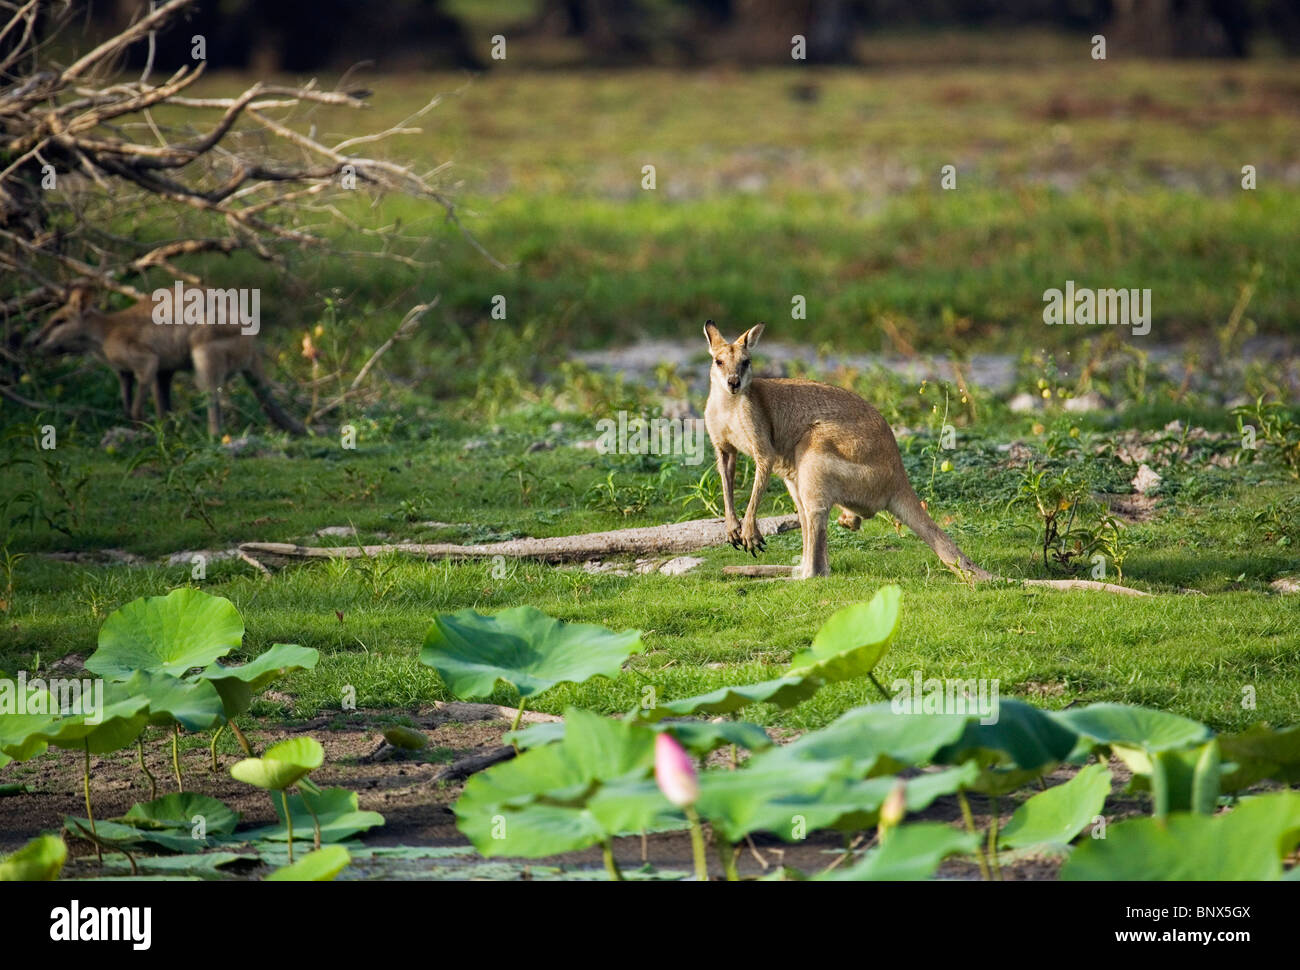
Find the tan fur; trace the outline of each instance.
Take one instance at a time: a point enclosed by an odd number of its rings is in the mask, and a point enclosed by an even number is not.
[[[849,390],[806,380],[753,378],[750,355],[765,327],[760,323],[730,344],[709,320],[704,329],[711,350],[711,388],[705,412],[706,425],[714,446],[723,489],[727,534],[732,543],[756,556],[765,546],[755,524],[759,505],[772,473],[783,479],[799,514],[804,548],[796,578],[828,575],[827,524],[830,508],[843,506],[840,523],[852,528],[885,509],[917,533],[948,566],[978,580],[991,575],[973,563],[928,515],[907,478],[892,430],[877,410]],[[737,452],[748,454],[755,462],[755,481],[743,521],[737,518],[733,494]]]
[[[142,421],[145,388],[150,388],[159,420],[171,410],[170,389],[173,376],[178,370],[194,371],[199,389],[207,393],[209,434],[221,434],[220,394],[231,374],[244,373],[267,415],[277,425],[296,434],[306,433],[305,426],[282,410],[273,399],[261,367],[255,336],[228,325],[159,325],[152,320],[152,307],[145,301],[113,313],[103,313],[92,306],[93,293],[85,286],[72,289],[67,303],[50,317],[31,342],[44,353],[93,353],[119,375],[123,407],[130,420]]]

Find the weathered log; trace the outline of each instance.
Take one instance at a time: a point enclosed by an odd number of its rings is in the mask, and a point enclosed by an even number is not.
[[[434,777],[433,781],[460,781],[479,771],[515,757],[517,753],[513,747],[507,745],[492,749],[482,754],[472,755],[461,759],[445,767]]]
[[[712,519],[558,537],[518,539],[480,545],[402,543],[365,546],[313,547],[287,543],[247,542],[239,546],[240,551],[252,556],[286,559],[320,559],[370,557],[387,553],[398,553],[427,558],[489,558],[497,556],[512,558],[535,558],[550,562],[578,562],[593,558],[623,554],[644,555],[673,552],[686,552],[727,543],[723,519]],[[758,527],[764,537],[798,528],[798,515],[791,514],[758,519]]]

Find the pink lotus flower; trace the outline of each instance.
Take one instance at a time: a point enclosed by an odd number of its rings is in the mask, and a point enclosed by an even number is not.
[[[698,797],[699,789],[694,762],[682,747],[669,733],[661,732],[656,735],[655,752],[655,775],[658,786],[664,795],[672,804],[683,808],[692,805]]]

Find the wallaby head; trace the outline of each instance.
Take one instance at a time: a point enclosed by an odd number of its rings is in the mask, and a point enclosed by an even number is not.
[[[710,369],[711,384],[720,392],[726,395],[739,395],[748,390],[753,378],[750,352],[757,344],[765,325],[758,323],[732,343],[727,342],[713,321],[709,320],[705,325],[704,330],[713,359]]]
[[[65,304],[54,312],[40,329],[29,339],[29,344],[39,352],[52,355],[84,353],[93,349],[97,343],[97,336],[86,324],[86,313],[93,308],[94,291],[90,287],[79,285],[70,289]]]

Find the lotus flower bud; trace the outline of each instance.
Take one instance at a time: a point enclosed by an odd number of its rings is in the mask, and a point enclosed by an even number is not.
[[[886,833],[901,822],[906,814],[906,784],[900,779],[883,802],[879,817],[879,828],[883,839]]]
[[[695,767],[689,755],[671,735],[665,732],[656,734],[655,753],[655,775],[658,786],[669,802],[683,808],[692,805],[698,797],[699,789]]]

